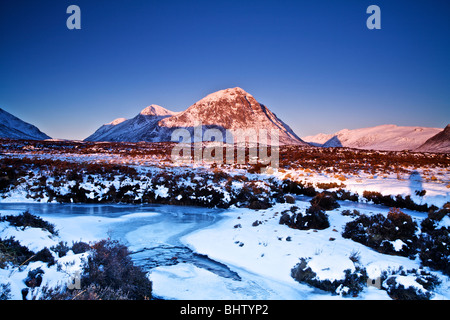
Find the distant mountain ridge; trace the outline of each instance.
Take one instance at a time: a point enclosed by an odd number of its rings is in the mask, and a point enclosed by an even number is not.
[[[84,140],[89,141],[135,142],[143,141],[156,142],[160,142],[161,133],[157,124],[160,120],[178,114],[157,105],[150,105],[141,111],[138,115],[131,119],[119,118],[102,126],[91,135]]]
[[[35,126],[20,119],[6,111],[0,108],[0,138],[15,139],[40,140],[51,139],[51,137],[42,132]]]
[[[390,124],[372,127],[356,129],[344,129],[332,134],[325,134],[321,133],[317,135],[302,137],[303,140],[316,146],[327,147],[345,147],[361,149],[393,151],[410,150],[415,150],[424,143],[431,137],[443,131],[441,128],[416,127],[412,126],[400,126]]]
[[[418,147],[415,151],[426,152],[437,152],[450,153],[450,124],[448,124],[443,131],[440,132],[428,139],[425,143]]]
[[[184,111],[178,113],[170,111],[162,107],[153,105],[143,110],[135,118],[128,120],[118,119],[101,127],[85,140],[90,141],[125,141],[132,142],[143,141],[156,142],[171,141],[172,130],[184,128],[191,132],[200,122],[204,129],[211,128],[219,129],[225,138],[224,130],[254,130],[258,134],[260,129],[267,129],[268,140],[272,142],[271,132],[276,130],[280,145],[291,144],[309,146],[300,139],[287,124],[282,121],[264,105],[259,103],[252,95],[237,87],[218,91],[208,95],[191,106]],[[258,142],[258,136],[247,137],[247,142]]]

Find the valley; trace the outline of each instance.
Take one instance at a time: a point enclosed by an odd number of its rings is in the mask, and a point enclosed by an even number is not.
[[[450,217],[449,196],[449,154],[439,154],[293,146],[279,146],[279,167],[272,167],[259,163],[248,163],[251,147],[240,147],[246,156],[247,163],[206,163],[193,161],[181,164],[172,160],[170,153],[175,143],[136,143],[16,140],[2,140],[0,152],[0,208],[6,213],[16,215],[26,207],[66,230],[61,241],[98,241],[107,235],[126,244],[131,250],[134,261],[146,271],[153,284],[154,296],[166,299],[346,299],[383,299],[409,297],[416,299],[448,299],[448,253]],[[189,226],[175,238],[170,236],[178,222],[153,224],[146,220],[129,229],[122,229],[130,224],[110,214],[106,216],[121,224],[104,224],[101,206],[121,206],[125,211],[155,207],[170,212],[176,209],[178,217],[187,222],[191,210],[207,213],[207,224],[197,219],[198,227]],[[413,225],[413,231],[406,236],[387,234],[375,246],[368,240],[360,240],[359,229],[350,225],[366,219],[381,219],[379,223],[399,223],[394,219],[405,219],[405,226]],[[31,242],[32,228],[20,230],[3,224],[1,238],[11,236]],[[66,221],[55,216],[68,206],[80,213]],[[21,276],[32,270],[27,268],[15,275],[14,285],[8,277],[1,280],[13,284],[16,299]],[[365,284],[374,279],[380,283],[378,288]],[[74,255],[75,265],[80,265],[83,256]],[[43,215],[37,206],[50,206]],[[401,213],[398,218],[391,211],[393,207]],[[362,232],[370,238],[372,231],[368,229]],[[42,267],[49,275],[55,272]],[[47,277],[50,285],[56,281]]]

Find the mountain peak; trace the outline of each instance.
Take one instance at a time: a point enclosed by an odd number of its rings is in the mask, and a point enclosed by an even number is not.
[[[217,92],[211,94],[234,95],[242,95],[253,96],[247,92],[243,89],[239,87],[235,87],[233,88],[229,88],[217,91]]]
[[[150,116],[171,116],[177,113],[175,112],[173,112],[158,105],[154,104],[151,105],[143,109],[140,113],[141,115]]]
[[[253,96],[241,88],[240,87],[236,87],[234,88],[229,88],[217,91],[209,94],[194,104],[196,105],[200,105],[204,104],[206,105],[211,102],[224,101],[234,101],[238,99],[248,98],[249,99],[254,99]]]
[[[223,130],[255,129],[257,133],[259,129],[278,131],[280,144],[301,144],[306,145],[292,130],[264,105],[260,103],[249,93],[239,87],[235,87],[217,91],[206,96],[179,114],[162,120],[158,123],[162,126],[170,128],[179,127],[192,127],[194,123],[200,122],[205,126],[214,126]]]
[[[126,118],[118,118],[104,125],[112,125],[114,126],[119,124],[127,120]]]

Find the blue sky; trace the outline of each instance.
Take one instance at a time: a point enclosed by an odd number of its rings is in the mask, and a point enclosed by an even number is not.
[[[147,105],[158,104],[174,111],[182,111],[209,93],[225,88],[239,86],[267,106],[292,128],[299,136],[386,124],[444,127],[450,120],[450,2],[445,0],[421,1],[380,1],[376,0],[316,1],[221,1],[77,0],[39,1],[3,0],[0,4],[0,107],[26,121],[34,124],[54,138],[83,139],[92,133],[101,125],[120,117],[131,118]],[[381,9],[381,30],[366,29],[367,7],[376,3]],[[81,8],[81,30],[68,30],[66,8],[74,3]]]

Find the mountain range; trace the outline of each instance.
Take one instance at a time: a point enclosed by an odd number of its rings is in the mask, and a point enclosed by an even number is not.
[[[89,141],[125,141],[132,142],[145,141],[154,142],[171,141],[172,132],[179,128],[187,129],[193,137],[194,127],[201,123],[203,131],[212,128],[220,130],[224,140],[226,136],[225,130],[231,130],[238,133],[239,129],[246,130],[253,129],[257,135],[260,129],[267,130],[268,142],[272,141],[271,131],[277,132],[280,145],[308,145],[297,136],[291,128],[280,119],[264,105],[260,103],[250,94],[240,88],[236,87],[218,91],[208,95],[182,112],[173,112],[159,106],[152,105],[144,109],[134,118],[127,120],[120,118],[102,126],[94,133],[84,140]],[[247,142],[258,142],[259,135],[247,137]],[[234,136],[235,143],[238,137]]]
[[[316,135],[302,137],[303,140],[315,146],[326,147],[345,147],[372,150],[399,151],[405,150],[418,151],[421,146],[430,138],[443,132],[442,128],[415,127],[413,126],[400,126],[390,124],[351,130],[344,129],[332,134],[326,134],[320,133]],[[450,148],[440,147],[442,142],[440,139],[438,144],[430,145],[427,150],[433,152],[450,152]]]
[[[35,126],[24,121],[11,114],[0,108],[0,138],[17,139],[36,140],[40,140],[51,139],[49,136],[42,132]]]
[[[129,142],[135,142],[144,141],[153,142],[170,141],[163,132],[162,128],[157,123],[164,118],[173,116],[177,114],[162,107],[157,105],[150,105],[144,109],[132,119],[119,118],[102,126],[91,135],[84,140],[87,141],[105,141],[120,142],[124,141]]]
[[[145,108],[137,115],[131,119],[119,118],[102,126],[84,140],[89,141],[136,142],[144,141],[151,142],[159,142],[172,141],[172,134],[175,129],[186,129],[193,137],[195,132],[194,128],[201,124],[203,133],[207,129],[218,129],[222,134],[224,140],[226,136],[225,131],[229,130],[239,134],[239,130],[252,130],[258,134],[262,128],[269,134],[268,143],[272,141],[271,132],[277,132],[280,145],[291,145],[329,147],[344,147],[373,150],[399,151],[406,150],[421,152],[441,152],[450,153],[450,124],[444,129],[413,126],[399,126],[391,124],[359,129],[344,129],[332,134],[320,133],[312,136],[298,137],[291,128],[280,119],[264,105],[258,102],[252,95],[240,88],[236,87],[213,92],[181,112],[174,112],[160,106],[153,104]],[[41,140],[52,139],[33,125],[25,122],[0,108],[0,138]],[[258,142],[259,135],[246,137],[248,142]],[[240,141],[234,135],[234,142]]]

